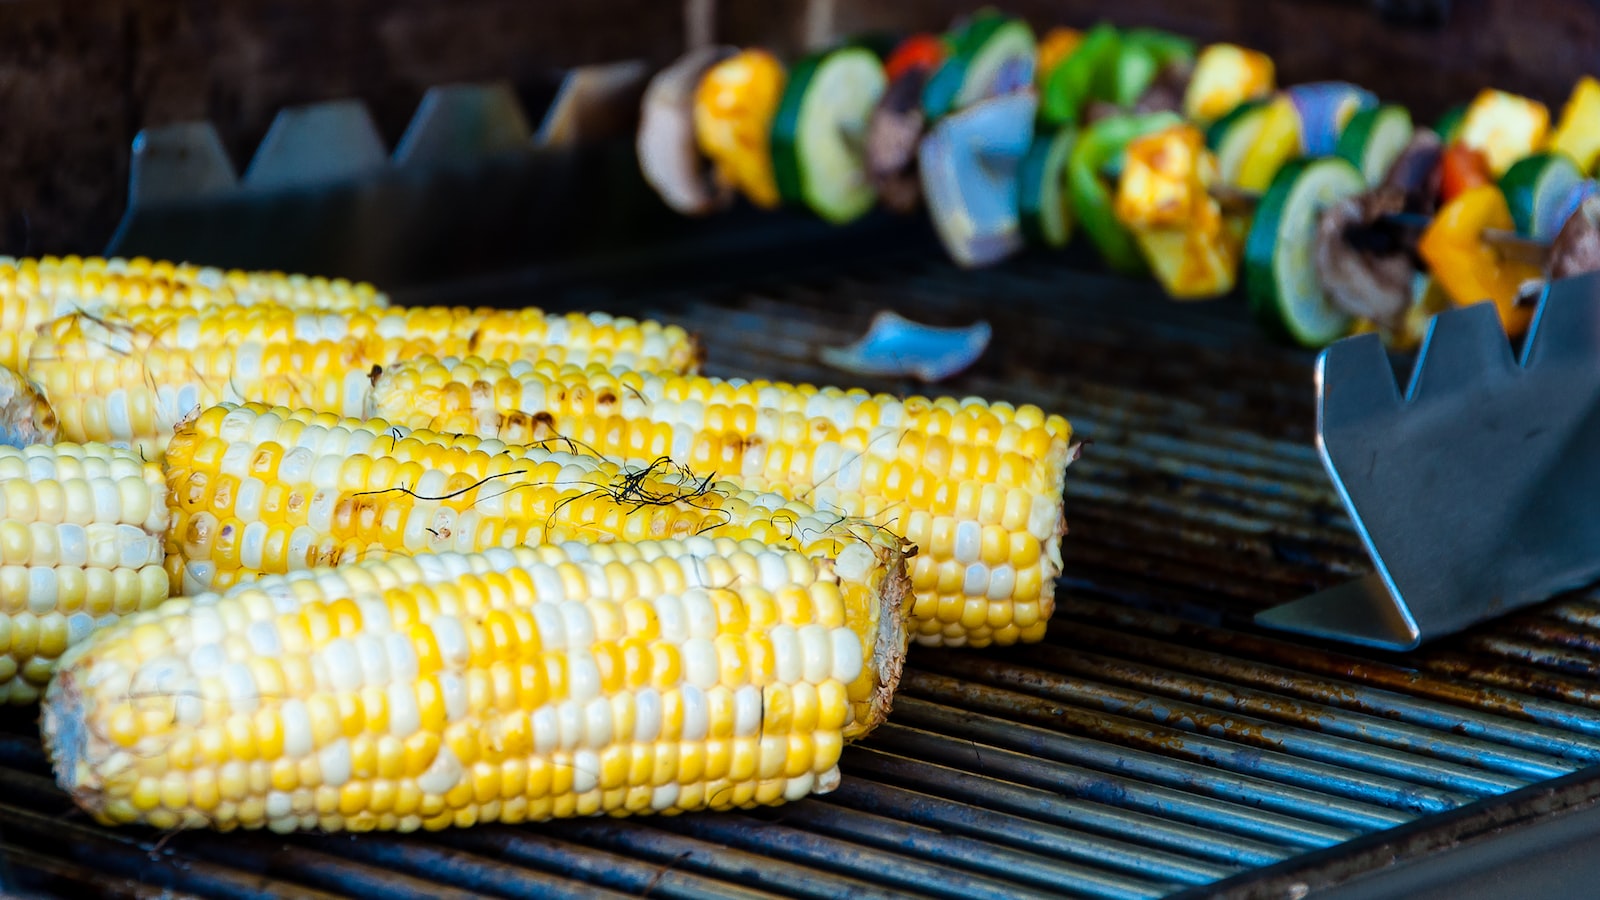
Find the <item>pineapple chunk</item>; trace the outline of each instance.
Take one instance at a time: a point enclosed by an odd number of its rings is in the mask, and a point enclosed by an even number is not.
[[[1564,153],[1573,159],[1584,174],[1594,174],[1600,159],[1600,80],[1590,76],[1584,76],[1578,82],[1565,106],[1558,126],[1550,140],[1550,150]]]
[[[1198,299],[1225,294],[1234,287],[1241,245],[1234,224],[1224,218],[1219,205],[1208,191],[1217,178],[1216,158],[1206,150],[1202,134],[1192,125],[1182,124],[1138,138],[1128,145],[1114,209],[1119,220],[1130,229],[1147,262],[1169,296],[1180,299]]]
[[[1245,101],[1268,96],[1275,88],[1275,71],[1273,61],[1267,55],[1231,44],[1220,43],[1206,46],[1199,55],[1184,98],[1184,114],[1191,120],[1209,122],[1220,118]]]
[[[1195,217],[1195,203],[1210,202],[1203,185],[1215,179],[1215,160],[1205,149],[1203,137],[1198,129],[1189,124],[1180,124],[1134,139],[1127,146],[1115,204],[1117,218],[1129,227],[1182,227]],[[1200,171],[1207,165],[1211,166],[1209,174]]]
[[[1484,154],[1495,177],[1502,175],[1517,161],[1537,151],[1543,146],[1549,125],[1549,111],[1544,105],[1527,98],[1487,88],[1475,98],[1465,114],[1460,127],[1457,141]]]

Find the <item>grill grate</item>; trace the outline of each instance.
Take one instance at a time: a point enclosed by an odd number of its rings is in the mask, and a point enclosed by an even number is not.
[[[1035,404],[1067,414],[1093,445],[1069,473],[1066,566],[1050,636],[1042,645],[986,651],[915,650],[890,722],[844,756],[845,782],[835,793],[778,809],[745,814],[481,827],[432,835],[301,836],[180,834],[101,829],[87,824],[52,785],[30,720],[8,713],[0,743],[0,852],[15,883],[42,896],[395,897],[1161,897],[1232,878],[1388,829],[1437,821],[1438,814],[1576,772],[1600,759],[1600,601],[1563,599],[1406,656],[1351,653],[1257,632],[1244,624],[1251,612],[1362,572],[1365,559],[1311,448],[1310,356],[1266,346],[1233,304],[1182,307],[1150,297],[1150,289],[1032,259],[983,273],[963,273],[915,254],[792,281],[655,294],[628,310],[674,319],[703,333],[713,374],[839,382],[811,359],[816,345],[849,342],[882,307],[941,325],[988,316],[997,336],[988,356],[947,390]]]

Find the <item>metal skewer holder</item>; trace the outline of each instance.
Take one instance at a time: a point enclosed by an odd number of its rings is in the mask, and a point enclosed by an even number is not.
[[[1600,273],[1551,283],[1542,297],[1519,361],[1514,358],[1493,306],[1487,303],[1443,313],[1433,320],[1403,398],[1377,335],[1368,334],[1340,341],[1323,351],[1316,368],[1318,452],[1377,570],[1367,577],[1261,612],[1255,622],[1272,628],[1387,649],[1408,650],[1436,638],[1600,580]]]

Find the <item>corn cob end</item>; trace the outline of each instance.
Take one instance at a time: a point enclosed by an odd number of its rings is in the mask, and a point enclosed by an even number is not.
[[[37,444],[54,444],[58,437],[58,424],[52,408],[16,371],[0,366],[0,444],[21,447]]]

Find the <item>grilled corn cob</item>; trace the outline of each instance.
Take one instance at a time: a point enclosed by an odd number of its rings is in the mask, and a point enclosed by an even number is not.
[[[559,372],[522,363],[416,359],[385,369],[372,392],[372,413],[386,420],[443,432],[471,433],[515,443],[543,442],[641,465],[665,456],[697,472],[735,478],[748,488],[773,491],[885,527],[919,547],[911,569],[916,598],[913,626],[919,643],[978,646],[1040,640],[1053,610],[1053,582],[1060,569],[1064,470],[1075,453],[1068,422],[1032,407],[968,400],[877,397],[864,391],[639,373]]]
[[[147,260],[66,256],[22,259],[0,258],[0,366],[22,368],[37,327],[63,315],[78,313],[107,317],[134,306],[202,310],[228,306],[273,305],[292,309],[343,312],[387,307],[389,299],[370,284],[278,273],[239,271]]]
[[[23,447],[0,446],[0,701],[25,704],[37,700],[62,653],[97,629],[129,614],[148,609],[168,599],[168,577],[163,565],[163,543],[168,516],[161,470],[126,452],[101,445],[58,444]]]
[[[41,731],[60,783],[101,823],[189,827],[403,831],[609,813],[615,815],[770,805],[834,789],[842,744],[871,730],[884,716],[906,647],[897,580],[887,559],[853,567],[750,542],[693,538],[684,541],[554,545],[386,559],[265,579],[224,593],[177,599],[101,633],[69,655],[45,698]]]
[[[252,401],[359,416],[366,402],[372,368],[417,354],[472,352],[495,358],[532,358],[581,365],[612,365],[643,369],[691,369],[697,364],[693,341],[681,328],[599,314],[548,315],[535,308],[511,311],[434,307],[361,311],[350,314],[309,314],[271,307],[221,309],[204,312],[131,309],[110,321],[84,316],[65,316],[44,327],[32,347],[26,373],[54,407],[65,439],[102,441],[132,447],[158,460],[176,423],[194,411],[225,401]]]
[[[346,419],[305,410],[224,404],[209,409],[178,429],[165,462],[172,517],[167,539],[169,574],[184,594],[220,589],[266,575],[391,555],[442,551],[473,552],[487,548],[580,540],[595,542],[709,536],[747,538],[825,556],[836,556],[848,535],[865,547],[899,547],[899,540],[869,526],[814,512],[807,504],[666,468],[635,469],[594,457],[393,426],[381,420]]]

